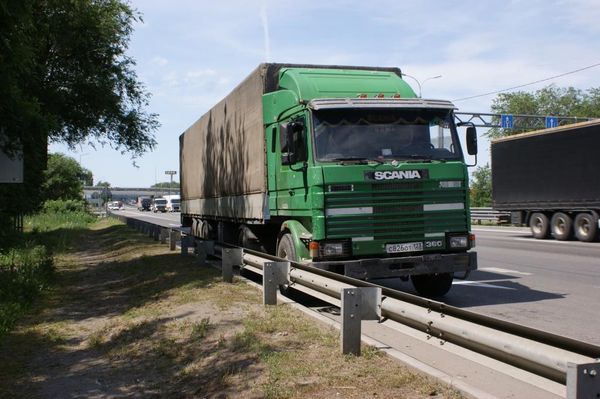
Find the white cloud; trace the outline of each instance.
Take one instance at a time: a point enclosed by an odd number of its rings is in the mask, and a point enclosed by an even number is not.
[[[164,67],[165,66],[169,63],[167,59],[163,57],[157,56],[158,57],[154,57],[151,61],[154,65],[156,65],[160,67]]]

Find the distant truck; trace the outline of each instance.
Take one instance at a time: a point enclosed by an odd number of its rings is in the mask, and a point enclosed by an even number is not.
[[[597,153],[600,146],[600,120],[574,124],[516,135],[494,140],[491,145],[493,208],[500,211],[511,211],[511,223],[529,225],[534,238],[543,239],[553,236],[557,240],[568,240],[574,236],[580,241],[589,242],[598,240],[600,205],[600,158]]]
[[[150,211],[151,209],[152,203],[152,199],[149,197],[138,197],[136,205],[139,211]]]
[[[416,291],[425,296],[442,296],[450,289],[455,271],[465,275],[477,267],[473,236],[470,232],[468,175],[454,117],[455,106],[448,101],[418,99],[397,68],[354,67],[275,64],[262,64],[225,98],[210,110],[180,136],[181,220],[197,237],[214,239],[272,253],[277,256],[361,279],[393,277],[411,278]],[[471,125],[467,130],[469,154],[476,154],[476,131]]]
[[[166,195],[162,197],[167,200],[167,206],[166,208],[168,212],[180,212],[180,195]]]
[[[167,212],[167,201],[165,198],[159,197],[161,198],[154,198],[152,202],[151,210],[155,213],[160,212]]]

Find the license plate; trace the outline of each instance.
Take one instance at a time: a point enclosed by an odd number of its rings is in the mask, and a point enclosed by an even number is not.
[[[386,244],[385,248],[387,253],[397,253],[410,252],[423,251],[423,242],[413,242],[411,243],[390,244]]]

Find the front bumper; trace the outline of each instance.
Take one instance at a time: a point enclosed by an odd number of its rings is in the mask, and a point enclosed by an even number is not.
[[[477,269],[477,253],[473,251],[469,252],[448,254],[430,254],[417,256],[388,258],[376,258],[340,261],[324,261],[312,262],[311,266],[326,270],[338,270],[343,267],[344,275],[354,278],[365,280],[395,277],[404,277],[412,275],[421,275],[428,274],[461,272],[466,273]]]

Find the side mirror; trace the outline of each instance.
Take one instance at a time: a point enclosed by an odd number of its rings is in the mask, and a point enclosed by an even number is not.
[[[477,155],[478,151],[477,136],[477,132],[475,127],[473,126],[469,126],[466,130],[466,137],[467,151],[469,155]]]

